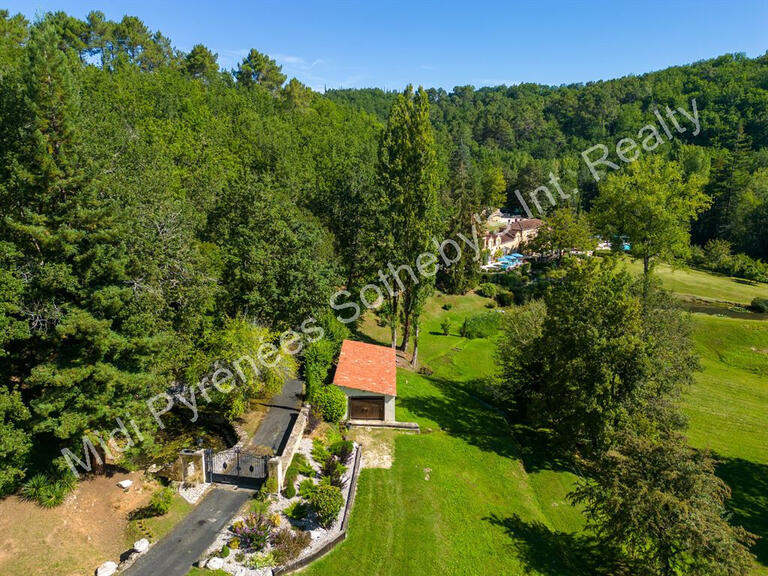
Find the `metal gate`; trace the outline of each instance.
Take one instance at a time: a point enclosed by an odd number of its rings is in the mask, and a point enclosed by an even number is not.
[[[215,453],[210,450],[206,451],[206,475],[209,482],[232,484],[251,487],[258,487],[267,476],[267,466],[268,456],[259,456],[243,452],[239,447]]]

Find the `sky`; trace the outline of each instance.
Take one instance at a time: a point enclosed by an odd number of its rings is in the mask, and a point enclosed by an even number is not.
[[[62,10],[81,19],[92,10],[102,10],[109,19],[118,20],[125,14],[137,16],[152,30],[159,30],[184,52],[201,42],[217,53],[221,67],[232,69],[252,47],[275,58],[289,78],[294,77],[315,89],[377,87],[392,90],[410,84],[449,89],[462,85],[481,86],[533,82],[554,85],[614,78],[680,65],[733,52],[743,52],[752,58],[768,52],[768,1],[647,1],[533,2],[497,1],[389,2],[343,2],[196,0],[176,1],[6,0],[0,6],[31,19],[48,11]]]

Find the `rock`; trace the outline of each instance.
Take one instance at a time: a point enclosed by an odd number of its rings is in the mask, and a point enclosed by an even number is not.
[[[120,481],[117,485],[123,489],[127,489],[132,486],[133,482],[132,480],[127,479],[125,480]]]
[[[206,563],[205,567],[210,570],[218,570],[222,568],[224,564],[224,559],[218,557],[214,557],[209,559]]]
[[[134,543],[133,548],[136,552],[141,553],[146,552],[149,547],[149,543],[148,539],[144,538],[139,540]]]
[[[115,562],[109,561],[102,564],[96,571],[96,576],[111,576],[116,573],[118,566]]]

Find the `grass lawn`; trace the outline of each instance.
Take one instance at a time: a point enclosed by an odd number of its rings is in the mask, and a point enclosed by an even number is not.
[[[399,368],[397,419],[419,421],[422,435],[396,435],[392,469],[365,469],[362,473],[347,540],[304,572],[311,576],[329,576],[345,572],[376,575],[414,574],[435,575],[536,574],[559,576],[595,574],[600,555],[589,535],[583,532],[583,516],[565,500],[575,476],[551,464],[522,456],[502,417],[472,396],[467,382],[488,376],[493,368],[494,343],[488,339],[467,340],[457,335],[465,316],[484,310],[488,300],[472,295],[462,297],[438,295],[427,303],[420,341],[420,360],[434,371],[430,377]],[[690,440],[694,446],[711,448],[722,461],[717,471],[732,487],[734,520],[768,541],[768,430],[764,425],[768,404],[768,323],[699,315],[694,315],[696,348],[702,356],[702,371],[685,399],[684,409],[690,420]],[[699,294],[691,281],[699,272],[670,271],[679,280],[683,275],[694,296],[750,301],[749,287],[734,282],[741,295],[735,298],[728,292],[730,279],[712,276],[701,284],[707,288]],[[368,317],[363,329],[372,340],[386,343],[390,333]],[[763,540],[754,549],[761,563],[754,574],[768,574],[768,548]],[[454,321],[450,336],[443,336],[440,324],[445,317]],[[666,286],[670,279],[661,271]]]
[[[690,421],[689,438],[692,445],[711,449],[722,462],[718,468],[718,473],[729,485],[733,492],[731,507],[734,512],[734,521],[761,537],[754,550],[763,566],[761,574],[768,574],[768,428],[765,423],[768,412],[768,322],[757,320],[750,321],[696,314],[694,338],[701,360],[702,372],[697,375],[696,383],[685,397],[684,410]]]
[[[168,533],[193,509],[193,505],[190,504],[177,493],[174,496],[169,510],[165,515],[141,520],[133,520],[129,522],[125,532],[125,540],[126,548],[129,548],[133,543],[142,538],[149,538],[151,542],[156,542]]]
[[[751,284],[746,280],[690,269],[675,269],[665,264],[660,264],[656,267],[655,272],[666,289],[685,297],[720,301],[747,305],[756,297],[768,298],[768,284],[762,283]],[[638,260],[634,261],[627,259],[627,266],[633,273],[642,274],[642,262]]]
[[[481,310],[488,300],[476,296],[456,297],[443,295],[428,302],[420,343],[422,360],[435,371],[430,377],[402,369],[398,370],[397,419],[420,423],[422,435],[397,435],[392,469],[365,469],[361,474],[348,540],[304,572],[310,575],[334,575],[342,573],[381,575],[418,574],[422,575],[553,574],[591,574],[590,561],[596,555],[592,540],[581,533],[584,524],[580,513],[564,500],[574,478],[570,473],[546,468],[526,471],[518,449],[503,418],[470,395],[465,384],[472,379],[486,377],[492,370],[493,342],[485,339],[467,340],[454,335],[466,315]],[[370,337],[385,342],[389,332],[370,321],[366,326]],[[439,325],[445,316],[455,321],[452,336],[442,336]],[[448,312],[441,308],[446,302],[453,306]]]

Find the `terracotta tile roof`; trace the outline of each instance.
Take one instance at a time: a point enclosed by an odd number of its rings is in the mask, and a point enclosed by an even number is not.
[[[348,388],[388,395],[396,396],[396,359],[395,350],[390,347],[375,345],[344,339],[334,378],[334,384]]]

